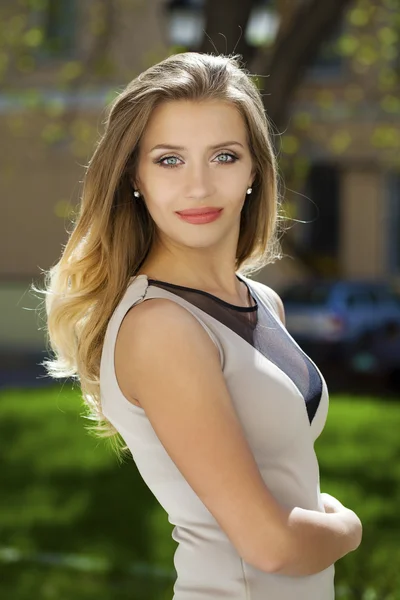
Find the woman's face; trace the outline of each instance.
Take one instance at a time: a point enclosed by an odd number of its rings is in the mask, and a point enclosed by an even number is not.
[[[140,192],[157,227],[159,238],[164,245],[186,248],[209,248],[226,244],[237,244],[240,222],[240,215],[246,196],[246,189],[253,184],[254,175],[252,161],[247,141],[247,132],[243,118],[233,105],[222,101],[206,101],[198,102],[181,100],[163,103],[154,110],[140,143],[138,167],[134,185]],[[223,208],[217,219],[208,223],[196,224],[182,220],[177,211],[204,207]]]

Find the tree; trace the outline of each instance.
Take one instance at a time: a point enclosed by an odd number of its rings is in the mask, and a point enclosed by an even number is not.
[[[200,50],[209,53],[217,43],[217,35],[223,34],[226,41],[226,48],[230,52],[236,47],[235,51],[242,54],[244,61],[252,72],[268,77],[265,88],[261,87],[262,92],[269,92],[264,97],[266,107],[269,117],[279,130],[285,127],[289,108],[294,92],[299,85],[308,67],[316,57],[323,43],[337,28],[342,19],[345,10],[354,0],[303,0],[296,2],[289,0],[278,0],[276,4],[280,20],[280,26],[274,42],[271,47],[261,48],[257,51],[250,47],[242,36],[236,44],[234,42],[241,30],[245,32],[252,9],[256,5],[256,0],[244,0],[232,3],[231,0],[206,0],[205,10],[206,20],[205,34]]]
[[[258,2],[253,0],[237,3],[221,0],[217,4],[207,0],[205,34],[200,50],[207,52],[217,51],[240,52],[250,72],[257,74],[257,81],[263,96],[266,111],[276,130],[275,140],[285,189],[282,193],[285,199],[284,208],[289,217],[296,216],[297,200],[304,187],[311,164],[308,152],[303,148],[312,141],[315,113],[319,110],[326,122],[335,117],[335,110],[340,107],[343,114],[342,122],[338,119],[336,128],[317,142],[323,154],[335,161],[352,149],[352,130],[347,126],[352,119],[357,120],[360,114],[368,115],[369,139],[365,139],[371,150],[379,148],[379,160],[400,167],[400,131],[393,121],[400,116],[399,75],[400,0],[323,0],[270,0],[279,17],[279,29],[273,42],[263,47],[251,48],[242,37],[238,38],[246,29],[251,11]],[[354,72],[336,86],[319,89],[316,85],[312,103],[312,112],[294,110],[296,97],[305,75],[320,54],[330,44],[332,50],[346,62],[346,70]],[[338,274],[339,265],[329,260],[322,261],[296,244],[296,239],[289,230],[284,238],[284,249],[294,256],[313,274]]]
[[[256,49],[248,44],[243,34],[246,30],[252,10],[256,4],[256,0],[247,0],[233,3],[229,0],[206,0],[205,11],[206,22],[205,31],[200,51],[205,52],[219,51],[236,52],[242,55],[244,63],[251,72],[257,74],[259,88],[262,93],[267,114],[278,133],[285,130],[294,93],[300,84],[309,66],[316,58],[324,41],[334,33],[342,19],[345,10],[354,0],[303,0],[296,2],[289,0],[277,0],[276,6],[279,16],[279,29],[272,45]],[[320,268],[308,254],[303,252],[289,232],[284,239],[284,246],[288,253],[297,257],[306,269],[317,276]],[[292,160],[286,167],[283,178],[287,186],[294,189],[300,182],[296,176],[296,162]],[[279,135],[274,139],[280,142]]]
[[[344,57],[354,71],[354,77],[345,90],[348,114],[357,114],[367,101],[374,103],[384,117],[381,122],[371,123],[370,145],[377,148],[393,162],[400,159],[400,134],[392,122],[400,113],[398,65],[400,29],[400,0],[269,0],[279,17],[279,29],[273,41],[267,45],[255,47],[246,42],[245,31],[257,0],[233,0],[204,1],[205,18],[204,37],[199,47],[190,48],[159,45],[162,15],[160,7],[167,4],[162,0],[149,0],[144,3],[121,0],[90,0],[78,6],[86,12],[84,54],[58,61],[60,66],[44,81],[67,94],[109,85],[111,95],[114,88],[138,74],[131,69],[121,70],[119,60],[113,60],[113,42],[120,34],[119,28],[122,14],[125,22],[134,23],[136,44],[142,29],[138,24],[140,19],[150,22],[154,37],[145,43],[156,45],[154,51],[146,50],[143,68],[176,51],[199,50],[205,52],[240,53],[262,92],[266,110],[278,134],[274,136],[279,156],[279,164],[286,187],[284,209],[294,215],[295,199],[291,190],[302,191],[310,164],[308,156],[302,149],[309,139],[314,121],[307,109],[300,113],[293,112],[294,101],[307,71],[343,22],[343,32],[336,41],[336,51]],[[66,108],[61,99],[42,100],[41,79],[37,77],[37,65],[43,55],[57,50],[57,44],[66,40],[49,39],[54,11],[74,4],[64,0],[21,0],[17,3],[8,0],[0,6],[0,82],[10,101],[25,105],[27,112],[8,116],[8,125],[11,132],[22,130],[25,121],[29,124],[36,109],[44,114],[41,136],[46,144],[65,144],[80,160],[86,158],[97,135],[97,125],[77,109]],[[351,134],[345,126],[339,126],[321,142],[329,155],[338,157],[352,146]],[[318,92],[313,100],[314,104],[321,107],[322,118],[329,118],[336,105],[335,92],[326,89]],[[314,272],[319,272],[319,266],[302,253],[288,231],[285,240],[289,253],[297,257]],[[39,24],[30,19],[32,12],[40,16]],[[375,19],[375,30],[370,27]]]

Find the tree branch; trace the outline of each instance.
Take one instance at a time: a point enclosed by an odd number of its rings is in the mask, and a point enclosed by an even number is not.
[[[270,118],[278,129],[280,131],[286,127],[286,120],[288,111],[293,94],[303,77],[307,68],[316,56],[322,44],[335,30],[341,21],[344,13],[353,0],[310,0],[300,4],[289,23],[285,20],[285,28],[279,32],[274,45],[267,59],[264,55],[260,54],[251,66],[251,70],[258,74],[268,74],[267,89],[262,91],[268,93],[264,97],[265,106]]]
[[[248,63],[252,58],[254,54],[254,48],[248,45],[244,36],[252,9],[255,4],[255,0],[241,0],[237,2],[232,2],[232,0],[206,0],[204,11],[205,17],[205,33],[202,42],[198,51],[205,53],[220,53],[227,54],[235,52],[241,54],[245,63]]]

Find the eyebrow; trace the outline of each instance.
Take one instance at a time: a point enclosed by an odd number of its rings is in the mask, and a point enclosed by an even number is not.
[[[161,149],[184,150],[188,149],[187,148],[183,146],[179,146],[167,143],[163,143],[155,146],[148,152],[150,153],[154,151],[154,150]],[[236,141],[224,141],[226,142],[219,143],[208,147],[208,149],[216,149],[225,146],[232,145],[236,145],[240,146],[243,148],[245,147],[240,143]]]

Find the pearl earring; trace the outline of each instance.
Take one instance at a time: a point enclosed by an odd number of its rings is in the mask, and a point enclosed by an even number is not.
[[[138,198],[140,197],[140,192],[136,190],[134,192],[134,196]]]
[[[248,188],[246,193],[249,194],[253,193],[252,192],[252,188],[250,187]]]

